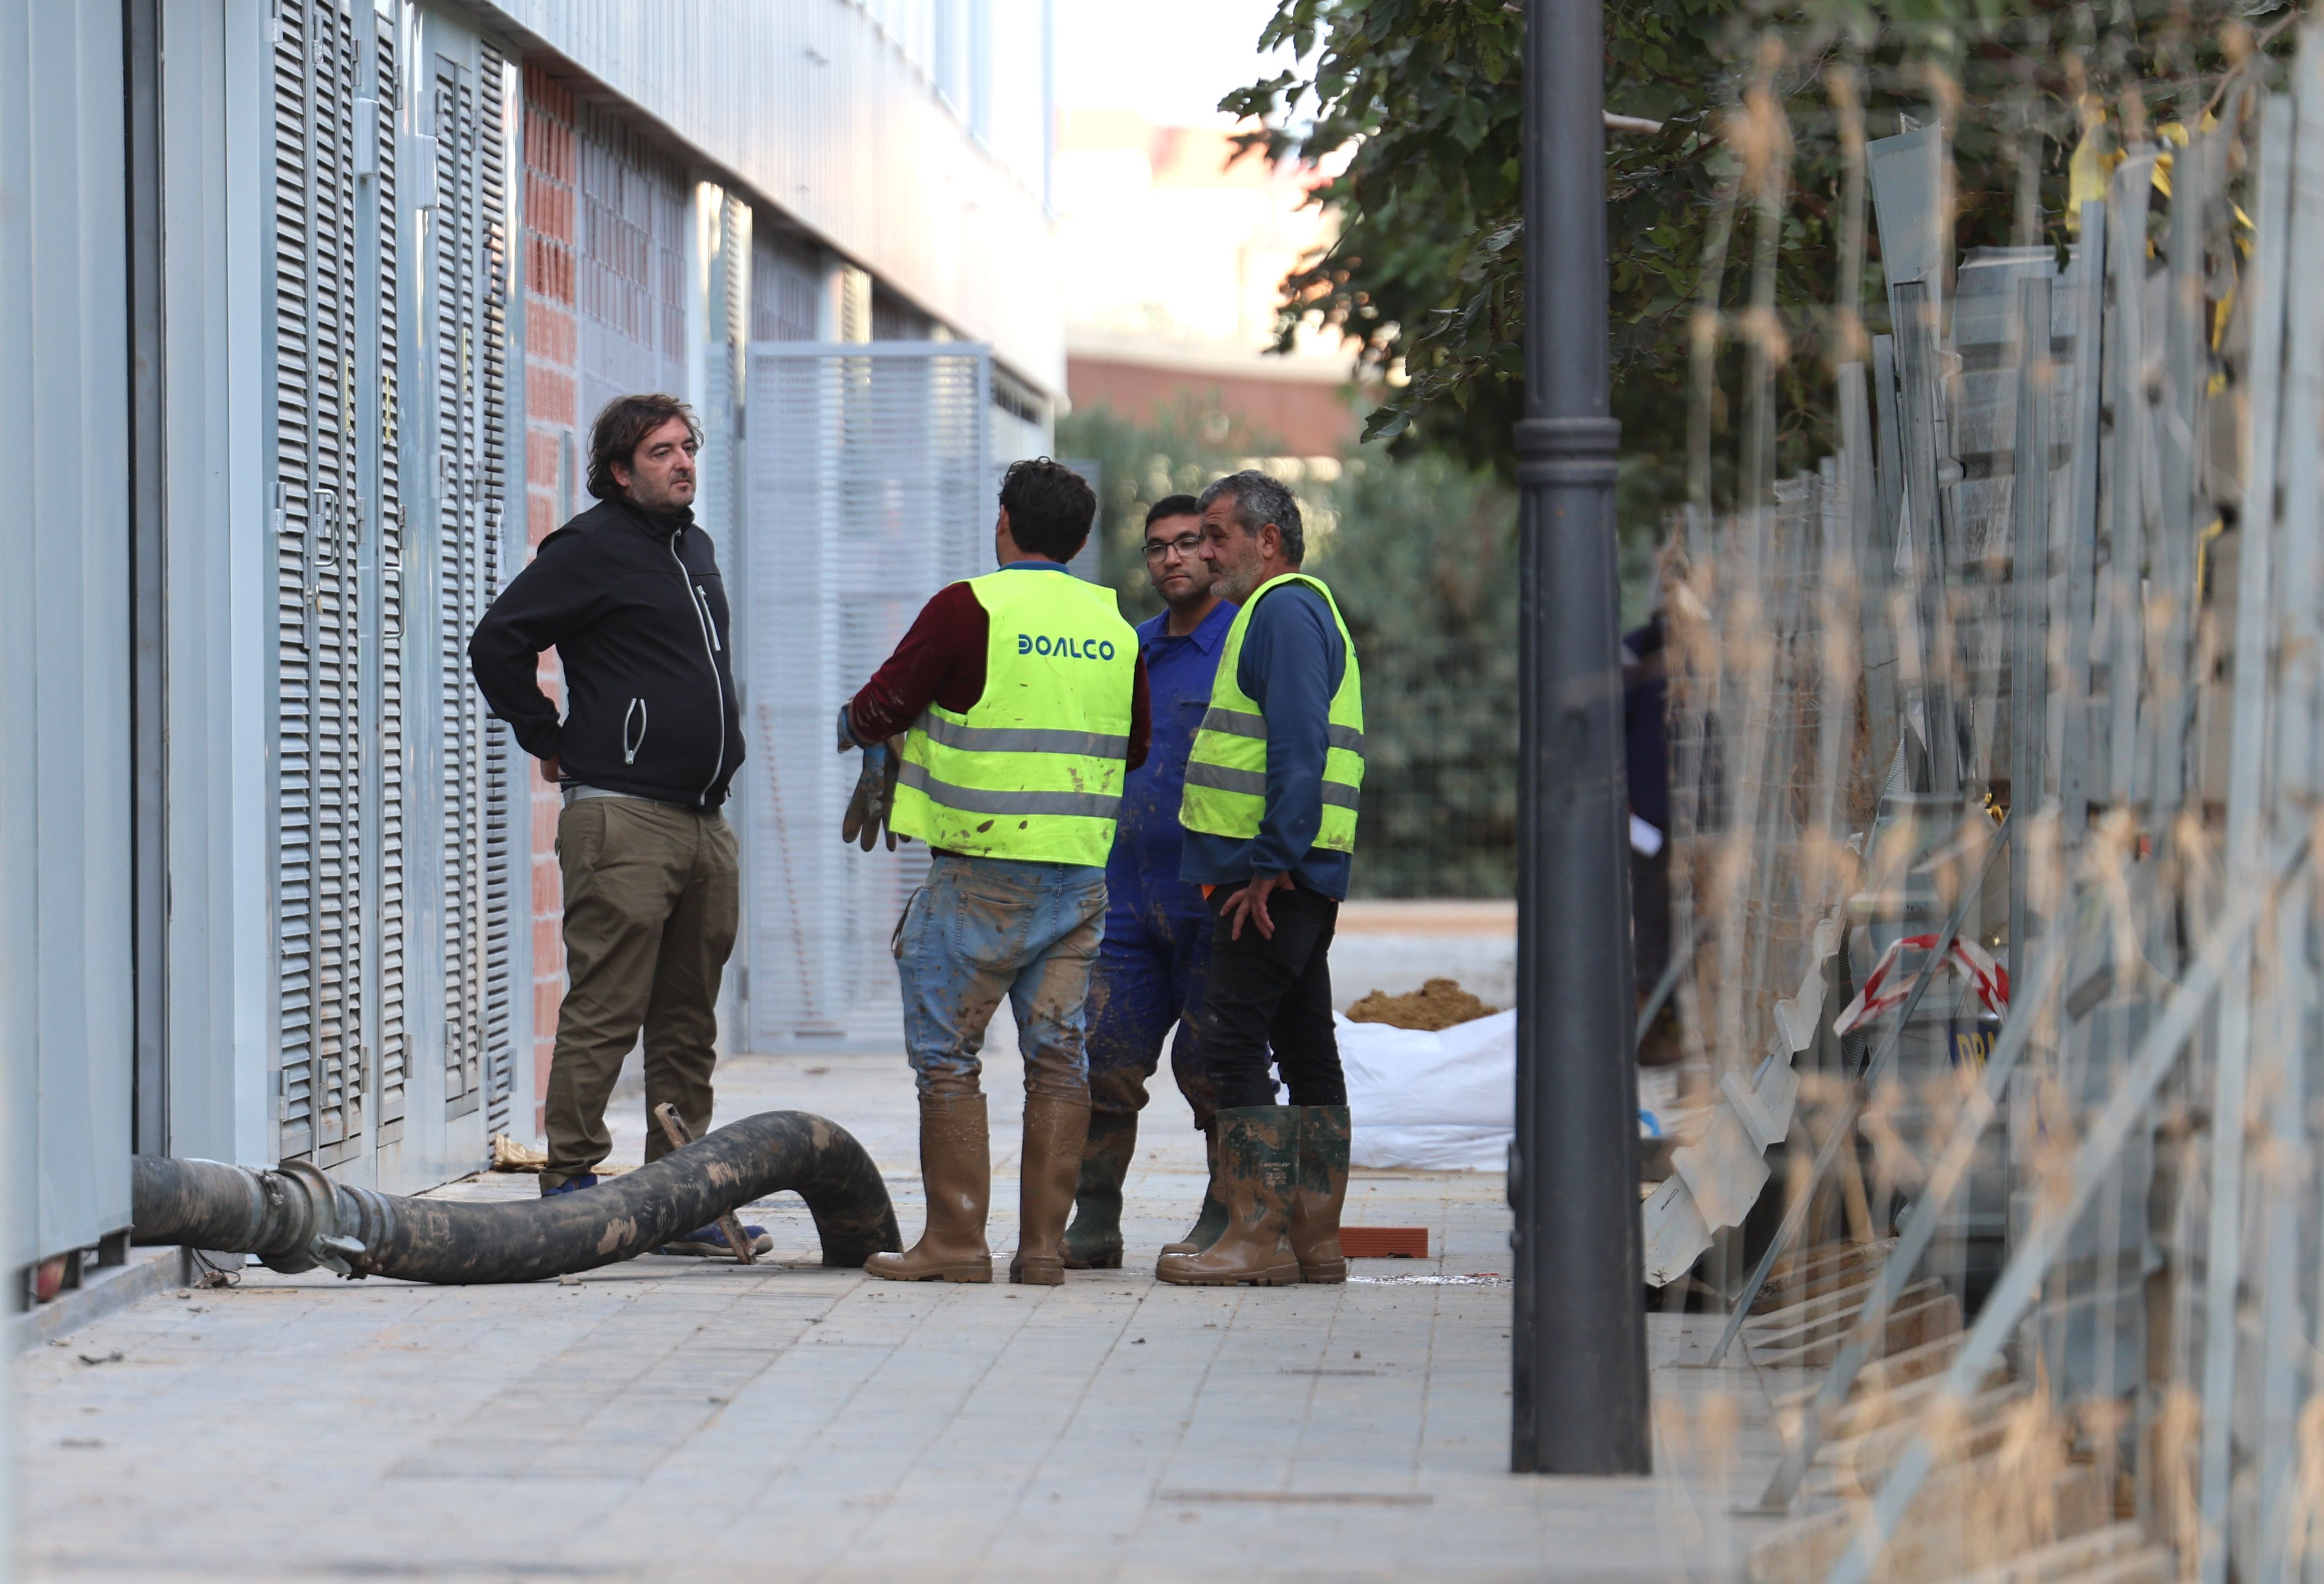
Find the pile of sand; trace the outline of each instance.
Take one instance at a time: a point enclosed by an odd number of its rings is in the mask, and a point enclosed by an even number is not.
[[[1383,1024],[1410,1030],[1436,1031],[1496,1013],[1501,1009],[1487,1004],[1450,978],[1429,978],[1419,990],[1394,997],[1374,989],[1344,1013],[1351,1021]]]

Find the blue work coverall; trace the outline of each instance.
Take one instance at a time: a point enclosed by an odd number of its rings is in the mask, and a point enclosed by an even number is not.
[[[1157,1071],[1164,1040],[1177,1027],[1170,1064],[1198,1128],[1206,1127],[1215,1108],[1195,1033],[1210,957],[1212,916],[1200,888],[1180,879],[1184,833],[1178,818],[1185,770],[1196,731],[1209,705],[1219,654],[1235,617],[1236,607],[1221,601],[1191,635],[1175,638],[1167,632],[1167,612],[1138,626],[1152,709],[1152,744],[1144,767],[1128,773],[1106,877],[1111,906],[1087,996],[1087,1048],[1093,1110],[1133,1115],[1147,1104],[1147,1080]]]

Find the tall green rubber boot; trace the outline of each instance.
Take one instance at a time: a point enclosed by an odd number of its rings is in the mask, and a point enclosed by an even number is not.
[[[1292,1198],[1296,1187],[1300,1133],[1298,1108],[1264,1106],[1222,1110],[1218,1114],[1218,1188],[1228,1211],[1228,1226],[1208,1249],[1196,1253],[1163,1255],[1157,1262],[1157,1278],[1172,1285],[1293,1285],[1302,1281],[1301,1266],[1289,1244]]]
[[[1120,1225],[1124,1183],[1134,1156],[1138,1125],[1137,1114],[1092,1110],[1074,1199],[1073,1220],[1064,1234],[1063,1255],[1066,1269],[1119,1269],[1122,1265],[1124,1244]]]
[[[1211,1247],[1227,1225],[1227,1210],[1218,1193],[1219,1173],[1217,1125],[1215,1119],[1204,1128],[1209,1170],[1209,1176],[1196,1221],[1183,1239],[1163,1246],[1162,1254],[1198,1253]]]
[[[1340,1221],[1348,1185],[1351,1139],[1351,1114],[1347,1105],[1299,1107],[1299,1166],[1292,1202],[1289,1241],[1305,1283],[1337,1284],[1346,1281],[1347,1266],[1340,1241]]]

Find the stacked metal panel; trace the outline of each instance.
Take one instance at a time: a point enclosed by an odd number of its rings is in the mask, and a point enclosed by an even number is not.
[[[747,970],[742,1040],[754,1051],[842,1039],[892,1022],[888,944],[905,899],[926,867],[923,848],[863,853],[839,842],[839,824],[859,761],[835,752],[835,714],[899,640],[921,605],[945,583],[977,573],[989,560],[990,368],[986,348],[967,343],[819,344],[754,343],[748,352],[749,469],[745,599],[736,622],[745,632],[747,760],[740,786]]]

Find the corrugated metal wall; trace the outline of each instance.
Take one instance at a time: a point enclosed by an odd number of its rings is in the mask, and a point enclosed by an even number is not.
[[[13,1269],[47,1253],[93,1243],[127,1224],[133,1058],[128,369],[123,20],[119,6],[36,5],[0,8],[0,433],[10,435],[19,476],[14,510],[0,515],[0,1070],[5,1071],[10,1214],[5,1256]]]

